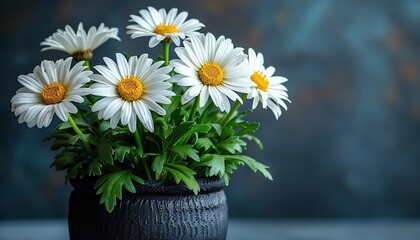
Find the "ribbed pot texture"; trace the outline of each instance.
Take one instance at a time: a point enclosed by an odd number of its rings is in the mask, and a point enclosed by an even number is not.
[[[150,181],[142,185],[136,185],[136,195],[128,192],[123,192],[123,200],[117,200],[117,204],[112,213],[108,213],[102,204],[99,204],[99,196],[96,196],[93,186],[95,181],[70,180],[74,189],[70,197],[68,220],[70,239],[75,240],[82,240],[86,239],[93,240],[111,240],[175,239],[197,239],[201,240],[212,239],[226,239],[228,218],[226,196],[223,190],[224,182],[220,179],[197,179],[201,188],[199,195],[195,195],[182,184],[177,184],[171,181]]]

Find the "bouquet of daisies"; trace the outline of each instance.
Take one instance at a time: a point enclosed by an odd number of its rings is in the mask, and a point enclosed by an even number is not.
[[[48,127],[55,115],[62,121],[46,139],[52,141],[51,149],[59,151],[51,165],[58,170],[66,170],[68,178],[96,178],[95,188],[107,210],[112,212],[117,198],[121,199],[123,189],[135,193],[134,182],[141,184],[151,180],[171,180],[184,184],[196,194],[200,191],[196,178],[219,177],[229,184],[229,175],[241,164],[272,179],[267,166],[243,154],[249,141],[253,141],[262,148],[260,140],[252,135],[261,124],[244,120],[250,109],[239,112],[238,108],[248,99],[252,99],[252,110],[260,103],[264,109],[269,108],[277,119],[282,114],[281,108],[287,109],[285,102],[289,102],[287,90],[283,84],[288,79],[274,75],[274,67],[264,67],[263,55],[249,48],[247,55],[243,49],[233,45],[231,39],[197,32],[205,25],[195,19],[187,19],[187,13],[172,9],[168,12],[150,7],[146,10],[140,10],[138,15],[131,15],[127,33],[133,38],[150,37],[149,47],[163,46],[163,54],[153,59],[146,54],[134,55],[116,53],[115,59],[103,57],[104,65],[89,66],[94,50],[109,39],[119,40],[118,29],[105,27],[102,23],[99,27],[91,27],[86,33],[81,22],[76,32],[69,26],[59,30],[40,44],[44,50],[58,50],[67,52],[71,57],[54,61],[42,61],[30,74],[18,76],[18,82],[23,85],[11,100],[12,108],[20,123],[26,122],[29,127]],[[175,44],[175,58],[170,60],[170,43]]]

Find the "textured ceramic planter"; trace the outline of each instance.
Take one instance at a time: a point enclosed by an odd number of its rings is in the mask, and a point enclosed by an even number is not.
[[[224,182],[220,179],[198,179],[201,190],[199,194],[195,195],[183,185],[168,181],[151,181],[143,185],[136,185],[137,194],[123,192],[123,201],[117,201],[117,205],[112,213],[108,213],[103,206],[99,204],[99,197],[95,195],[93,187],[94,181],[71,181],[74,190],[71,194],[70,201],[68,219],[70,238],[74,240],[85,239],[119,239],[123,240],[136,239],[198,239],[202,240],[209,239],[226,239],[227,229],[227,203],[225,194],[223,190]]]

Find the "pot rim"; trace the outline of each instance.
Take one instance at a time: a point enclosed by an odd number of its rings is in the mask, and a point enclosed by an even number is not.
[[[136,193],[131,193],[127,191],[123,188],[123,195],[195,195],[191,190],[187,188],[185,184],[181,182],[178,184],[172,180],[145,180],[143,185],[136,182],[132,182],[136,190]],[[223,179],[215,177],[209,178],[198,178],[196,179],[200,187],[200,190],[198,194],[209,193],[219,191],[225,187],[225,183]],[[69,178],[69,181],[75,191],[91,195],[96,195],[96,191],[94,188],[95,181],[99,178],[94,178],[93,177],[80,179],[78,178]]]

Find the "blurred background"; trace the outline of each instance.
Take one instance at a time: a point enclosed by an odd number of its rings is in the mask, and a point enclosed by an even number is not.
[[[42,142],[43,137],[53,129],[54,123],[47,129],[27,128],[26,124],[19,125],[16,117],[10,112],[10,100],[20,86],[17,81],[18,75],[30,73],[43,59],[55,60],[68,57],[65,53],[56,51],[40,52],[40,43],[58,29],[68,24],[74,28],[83,21],[85,28],[102,23],[110,27],[119,27],[121,42],[111,40],[95,50],[92,64],[101,64],[104,56],[114,57],[114,52],[149,53],[153,58],[160,53],[161,48],[148,49],[148,38],[131,40],[125,32],[129,16],[150,5],[156,8],[176,8],[189,12],[189,18],[197,18],[207,26],[202,31],[230,37],[236,46],[251,47],[264,54],[266,66],[274,66],[277,74],[290,79],[286,84],[292,101],[287,112],[276,121],[270,110],[257,109],[248,119],[262,122],[258,135],[266,145],[262,152],[252,143],[246,153],[269,166],[275,181],[269,181],[245,168],[240,168],[232,177],[231,185],[227,189],[230,218],[420,218],[420,0],[339,1],[255,0],[223,0],[201,1],[164,0],[152,1],[127,0],[113,1],[73,1],[67,0],[36,1],[10,0],[0,2],[0,53],[1,88],[0,94],[0,220],[24,218],[63,218],[67,216],[68,197],[72,187],[64,185],[64,174],[49,168],[55,153],[50,151],[48,142]]]

